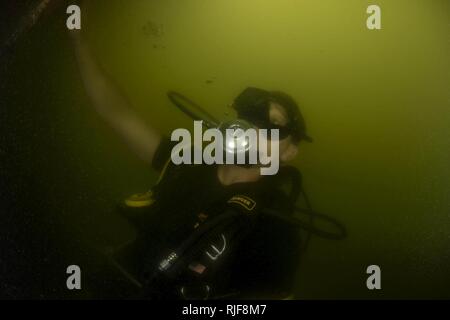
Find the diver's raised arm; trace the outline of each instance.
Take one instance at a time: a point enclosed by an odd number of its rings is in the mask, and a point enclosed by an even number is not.
[[[139,157],[148,163],[152,162],[154,154],[160,142],[161,138],[160,134],[142,121],[132,109],[128,100],[111,78],[107,76],[105,72],[97,62],[85,40],[81,35],[79,31],[70,31],[75,48],[76,55],[84,86],[93,106],[102,118],[108,123],[124,138],[126,142]]]

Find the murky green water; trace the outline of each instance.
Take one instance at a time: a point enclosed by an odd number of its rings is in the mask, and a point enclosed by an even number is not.
[[[249,85],[288,92],[299,102],[314,143],[301,145],[300,155],[295,164],[301,170],[314,207],[343,221],[349,230],[349,238],[339,243],[314,237],[298,272],[297,298],[368,298],[449,297],[450,239],[449,199],[450,185],[449,155],[450,91],[450,2],[442,0],[376,1],[382,11],[382,30],[369,31],[366,27],[368,1],[301,0],[167,0],[154,1],[90,1],[83,13],[83,27],[90,45],[105,69],[124,90],[141,116],[164,134],[178,127],[192,127],[192,122],[171,105],[165,94],[169,89],[183,92],[220,118],[225,117],[227,106],[242,89]],[[51,277],[51,273],[82,255],[85,246],[122,242],[133,236],[133,230],[113,210],[115,204],[127,195],[149,189],[157,176],[137,159],[92,110],[84,93],[65,28],[65,10],[60,9],[48,17],[17,42],[1,101],[5,113],[3,154],[6,158],[5,175],[9,184],[14,240],[21,258],[12,258],[27,275],[34,295],[51,296],[60,291],[35,283]],[[366,289],[366,267],[371,264],[381,265],[383,290],[374,292]]]

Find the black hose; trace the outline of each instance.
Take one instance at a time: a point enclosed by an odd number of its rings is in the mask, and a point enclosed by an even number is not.
[[[288,223],[299,227],[309,232],[310,233],[326,239],[337,240],[341,240],[347,237],[347,232],[345,227],[337,220],[329,216],[317,212],[312,210],[303,208],[295,207],[295,212],[307,214],[315,219],[320,219],[326,221],[335,226],[338,232],[330,232],[319,229],[310,222],[306,223],[300,219],[288,216],[280,215],[276,210],[268,209],[264,209],[263,212],[268,215],[273,216],[282,220]]]
[[[305,202],[306,206],[310,213],[313,212],[312,206],[308,196],[307,195],[304,189],[302,187],[301,191],[301,195],[302,195]],[[311,229],[310,231],[307,232],[305,239],[302,246],[303,251],[305,251],[309,244],[311,239],[312,233]],[[309,223],[312,227],[314,224],[314,220],[315,216],[313,214],[309,214]],[[296,212],[299,212],[296,207],[295,206]]]
[[[201,107],[191,100],[183,95],[177,92],[173,91],[168,91],[167,95],[170,101],[184,113],[190,117],[195,120],[203,121],[206,127],[211,128],[219,127],[218,126],[220,122],[214,117]],[[191,106],[202,114],[205,115],[207,119],[198,115],[197,113],[191,110],[182,103],[186,103]]]

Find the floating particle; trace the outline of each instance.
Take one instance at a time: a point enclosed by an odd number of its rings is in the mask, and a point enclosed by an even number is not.
[[[150,20],[146,22],[142,28],[143,33],[147,36],[159,38],[163,36],[164,34],[164,28],[163,24],[160,24]]]

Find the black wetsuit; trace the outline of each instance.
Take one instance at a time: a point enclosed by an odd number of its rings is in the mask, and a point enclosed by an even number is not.
[[[156,152],[153,163],[153,168],[163,173],[160,180],[152,190],[153,203],[138,214],[129,214],[130,219],[139,230],[137,240],[120,254],[120,259],[145,287],[144,293],[152,298],[180,298],[180,288],[192,286],[208,286],[208,295],[217,297],[235,293],[256,290],[261,293],[270,289],[273,294],[290,290],[298,258],[300,241],[297,231],[261,215],[261,210],[274,202],[274,183],[271,178],[263,177],[255,182],[237,183],[227,186],[221,184],[217,175],[217,165],[175,165],[169,161],[173,144],[169,139],[164,139]],[[169,279],[162,272],[158,271],[162,261],[179,248],[206,224],[216,221],[220,217],[230,217],[211,227],[195,242],[195,246],[186,250],[188,259],[180,263],[181,269]]]

